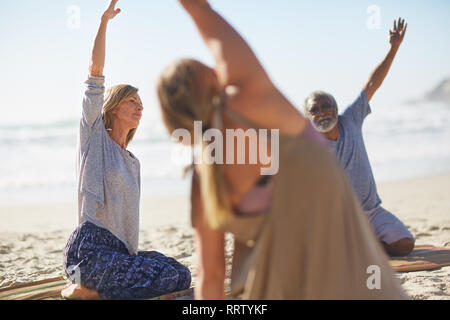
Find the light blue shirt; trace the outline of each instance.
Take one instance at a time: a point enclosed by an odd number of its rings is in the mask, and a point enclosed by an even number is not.
[[[327,140],[327,142],[337,157],[341,165],[344,169],[357,196],[366,212],[370,212],[380,206],[381,201],[378,195],[375,181],[364,143],[362,132],[363,121],[371,112],[367,97],[363,90],[355,101],[347,108],[343,114],[338,116],[338,122],[339,136],[337,141]]]

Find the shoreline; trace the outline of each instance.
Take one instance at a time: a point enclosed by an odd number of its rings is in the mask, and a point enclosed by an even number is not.
[[[49,225],[58,229],[75,228],[77,224],[77,203],[76,196],[72,196],[70,200],[64,198],[58,201],[52,203],[42,202],[19,204],[0,204],[0,220],[8,219],[12,216],[20,215],[26,222],[26,223],[19,219],[10,219],[7,224],[0,224],[0,234],[3,232],[24,232],[27,230],[41,230]],[[174,211],[184,211],[189,215],[189,190],[184,186],[186,190],[180,191],[179,187],[175,195],[169,195],[159,192],[153,196],[148,192],[143,192],[141,196],[141,201],[140,208],[141,216],[148,215],[153,219],[153,223],[159,225],[167,223],[183,221],[184,222],[190,223],[189,216],[184,215],[175,215]],[[406,178],[399,178],[386,181],[377,182],[377,187],[383,206],[395,199],[397,195],[391,198],[390,193],[398,194],[403,198],[408,196],[408,191],[401,191],[396,187],[400,186],[404,189],[408,189],[408,185],[420,183],[429,188],[434,186],[436,181],[441,182],[450,179],[450,171],[436,174],[425,174],[414,177]],[[158,210],[165,212],[166,220],[159,218],[157,214]],[[183,184],[188,184],[185,179],[181,179]],[[417,189],[414,194],[417,196]],[[439,198],[446,198],[442,196]]]
[[[76,205],[77,199],[76,181],[75,180],[70,184],[65,184],[57,186],[27,187],[22,189],[14,187],[12,190],[0,189],[0,217],[2,211],[27,208],[64,207],[71,209]],[[428,163],[428,169],[424,169],[423,166],[418,166],[415,172],[411,174],[410,163],[406,164],[408,169],[403,172],[396,172],[400,169],[398,164],[390,163],[387,170],[386,164],[376,164],[372,166],[374,176],[378,186],[386,184],[450,175],[450,165],[443,166],[439,165],[433,166]],[[185,196],[189,194],[190,186],[190,177],[181,178],[181,172],[180,177],[160,178],[147,178],[142,180],[141,185],[141,204],[149,200],[156,200],[169,197]]]

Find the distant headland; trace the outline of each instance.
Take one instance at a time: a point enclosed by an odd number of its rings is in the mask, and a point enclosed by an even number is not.
[[[409,101],[408,100],[409,103],[432,102],[440,102],[450,106],[450,78],[449,78],[442,80],[436,87],[427,93],[421,98]]]

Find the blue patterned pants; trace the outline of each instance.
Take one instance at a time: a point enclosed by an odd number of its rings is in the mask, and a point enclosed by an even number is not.
[[[140,251],[137,255],[130,255],[125,245],[109,231],[99,227],[89,222],[84,222],[73,232],[64,250],[64,260],[63,264],[66,275],[75,282],[77,277],[73,275],[78,273],[80,284],[87,288],[95,290],[102,299],[144,299],[182,290],[189,289],[191,282],[191,275],[189,269],[173,259],[155,251],[144,252]]]

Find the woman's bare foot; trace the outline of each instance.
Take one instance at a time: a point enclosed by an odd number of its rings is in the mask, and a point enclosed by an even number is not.
[[[100,298],[97,292],[94,290],[89,289],[80,285],[69,283],[62,289],[61,294],[61,296],[66,299],[75,300],[99,300]]]

